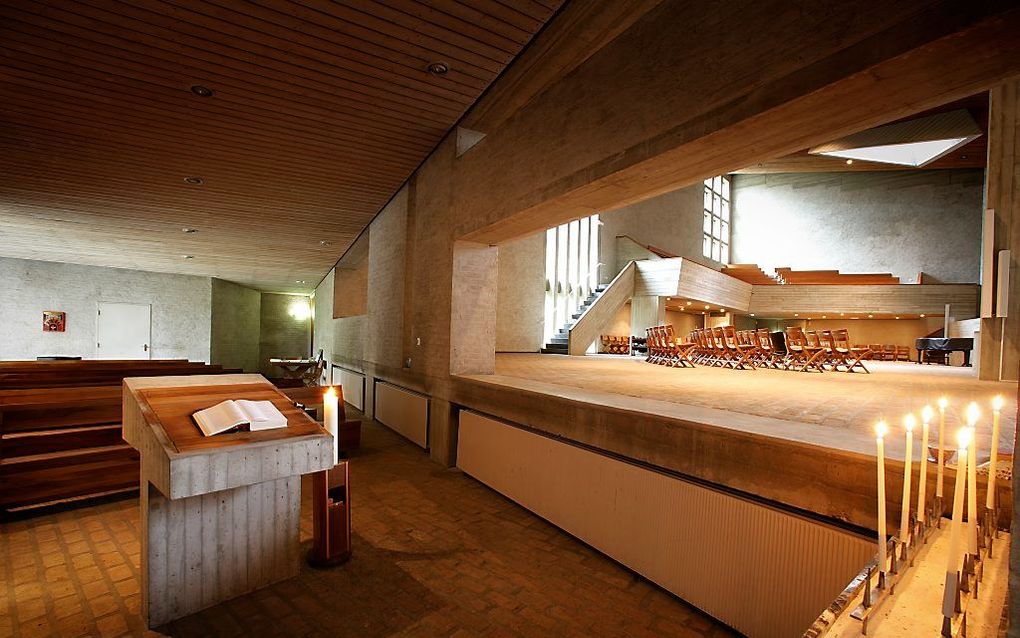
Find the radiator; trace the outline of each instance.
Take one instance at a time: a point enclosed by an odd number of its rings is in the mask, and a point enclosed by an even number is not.
[[[364,411],[364,402],[365,378],[364,374],[334,365],[332,376],[332,383],[341,385],[343,390],[343,397],[345,401],[360,411]]]
[[[470,411],[460,411],[457,466],[475,478],[724,623],[752,638],[800,636],[874,554],[874,545],[869,538],[739,496],[567,443]]]
[[[374,388],[374,418],[423,448],[428,448],[428,430],[429,400],[427,396],[389,383],[376,380]]]

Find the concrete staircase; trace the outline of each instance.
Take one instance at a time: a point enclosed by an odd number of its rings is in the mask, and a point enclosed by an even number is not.
[[[607,288],[609,284],[600,284],[576,311],[572,316],[572,320],[568,322],[557,332],[552,336],[550,341],[541,350],[541,354],[559,354],[564,355],[568,354],[569,334],[572,327],[588,308],[595,303]]]

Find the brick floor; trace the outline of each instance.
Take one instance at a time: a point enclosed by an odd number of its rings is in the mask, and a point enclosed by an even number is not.
[[[353,559],[346,565],[326,571],[303,567],[299,576],[172,623],[149,635],[200,636],[480,637],[729,636],[733,632],[456,470],[446,470],[430,462],[422,452],[382,426],[366,422],[362,450],[352,457]],[[0,524],[0,637],[145,635],[139,613],[139,520],[137,500],[131,498]],[[301,537],[307,547],[311,523],[306,500]]]

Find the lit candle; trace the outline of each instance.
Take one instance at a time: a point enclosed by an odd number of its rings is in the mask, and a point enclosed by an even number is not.
[[[912,431],[915,424],[916,420],[913,414],[909,414],[904,417],[904,426],[906,430],[906,442],[904,466],[904,474],[902,504],[901,519],[899,531],[900,540],[905,543],[909,542],[910,535],[909,520],[911,484]]]
[[[990,465],[986,499],[986,508],[990,510],[994,510],[996,503],[996,486],[997,460],[999,443],[1000,423],[1000,413],[1004,403],[1004,399],[1001,395],[997,395],[992,401],[993,413],[993,422],[990,452]]]
[[[878,543],[879,571],[885,573],[887,562],[886,502],[885,489],[884,454],[884,435],[889,431],[885,421],[880,421],[875,425],[877,450],[878,503]]]
[[[947,568],[947,574],[955,575],[959,570],[962,557],[961,548],[961,539],[965,480],[967,469],[968,444],[970,440],[971,433],[968,428],[961,428],[957,436],[959,446],[952,515],[949,550]]]
[[[974,437],[975,427],[979,414],[978,405],[972,401],[968,406],[966,414],[968,424],[971,434],[967,464],[967,505],[968,509],[967,536],[968,552],[973,555],[978,555],[977,526],[977,500],[976,477],[976,438]]]
[[[944,445],[945,415],[948,404],[948,399],[944,396],[939,398],[938,403],[940,418],[938,437],[937,483],[936,488],[936,497],[941,499],[943,496],[944,455]],[[937,512],[938,516],[942,517],[942,512]]]
[[[326,429],[333,436],[333,462],[334,466],[338,464],[339,458],[338,429],[338,416],[339,412],[338,397],[335,387],[329,387],[324,396],[324,424]]]
[[[918,490],[917,513],[918,520],[923,524],[927,524],[926,517],[926,496],[927,468],[929,433],[929,425],[934,412],[927,404],[922,410],[922,453],[920,463],[920,470]]]

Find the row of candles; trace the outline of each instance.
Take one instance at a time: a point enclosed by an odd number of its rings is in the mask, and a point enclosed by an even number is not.
[[[963,556],[961,549],[962,537],[966,536],[967,554],[978,555],[976,460],[975,428],[981,412],[975,402],[971,402],[965,412],[967,426],[960,429],[957,434],[958,457],[951,525],[947,575],[955,576],[959,572]],[[880,421],[875,427],[878,456],[878,542],[879,570],[884,573],[887,568],[887,553],[884,440],[889,428],[885,421]],[[912,413],[904,417],[906,444],[902,507],[899,532],[901,543],[909,543],[911,531],[910,525],[913,430],[916,425],[916,418]],[[926,523],[926,489],[927,485],[929,428],[935,411],[928,405],[921,410],[922,432],[922,451],[916,509],[918,521]],[[990,448],[990,469],[987,487],[986,506],[988,511],[995,512],[996,476],[1001,409],[1004,402],[1000,395],[992,400],[993,418]],[[939,418],[936,481],[936,499],[941,502],[943,491],[945,418],[948,402],[944,396],[938,400]],[[966,489],[967,508],[966,528],[964,531],[963,512]],[[941,516],[942,512],[935,512],[935,516]]]

